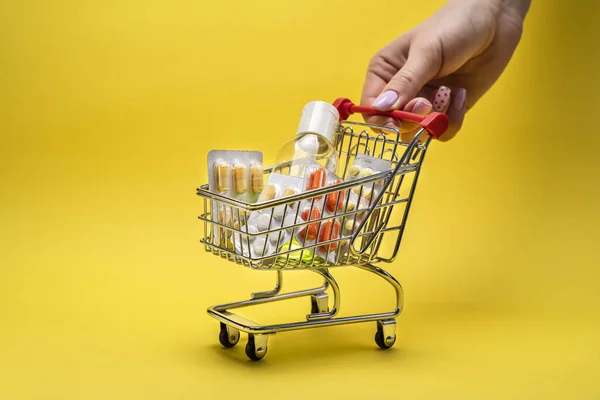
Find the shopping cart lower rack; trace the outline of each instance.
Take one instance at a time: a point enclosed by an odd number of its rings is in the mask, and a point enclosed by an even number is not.
[[[204,185],[197,189],[197,194],[203,198],[203,213],[198,218],[204,222],[204,234],[201,240],[207,251],[229,261],[258,270],[275,271],[277,280],[272,291],[252,293],[251,299],[209,307],[207,313],[220,322],[219,342],[226,347],[233,347],[238,343],[241,331],[249,334],[245,354],[252,360],[260,360],[266,355],[268,336],[277,332],[371,321],[377,322],[375,341],[380,348],[389,349],[396,341],[396,318],[403,309],[403,291],[398,281],[386,271],[374,265],[380,262],[392,262],[397,255],[423,160],[432,138],[438,138],[447,130],[448,121],[445,114],[435,113],[423,116],[401,111],[381,112],[373,108],[355,105],[347,99],[338,99],[334,104],[341,116],[335,137],[336,148],[344,177],[356,155],[360,153],[388,160],[392,163],[392,170],[356,180],[305,192],[297,195],[255,204],[248,204],[213,193]],[[330,246],[325,260],[316,256],[313,250],[316,245],[295,242],[284,245],[277,253],[258,257],[252,254],[238,254],[235,250],[235,242],[246,240],[254,234],[239,228],[252,212],[305,201],[313,202],[321,196],[334,193],[347,193],[358,184],[367,187],[383,181],[383,188],[377,196],[371,199],[369,208],[356,210],[343,209],[335,216],[344,220],[362,213],[362,221],[352,234],[343,235],[338,239],[321,242],[319,246],[332,244],[337,242],[338,246]],[[395,306],[391,311],[364,315],[336,317],[340,309],[340,288],[328,269],[343,266],[354,266],[382,278],[394,288],[396,296]],[[270,325],[262,325],[231,312],[233,309],[305,296],[311,298],[311,311],[303,321]],[[353,113],[382,115],[419,124],[420,128],[411,141],[402,141],[400,131],[391,128],[346,120]],[[325,280],[321,287],[281,294],[284,270],[310,270],[320,275]],[[270,228],[259,235],[278,234],[282,229]],[[294,229],[303,229],[309,222],[301,222],[290,227]],[[319,223],[332,217],[328,216],[315,220],[310,220],[310,224]],[[265,174],[273,173],[273,168],[265,168]],[[333,297],[330,305],[328,288]]]

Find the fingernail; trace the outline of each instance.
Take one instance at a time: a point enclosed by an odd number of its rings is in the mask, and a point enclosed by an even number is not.
[[[459,110],[459,111],[464,109],[465,104],[467,91],[463,88],[461,88],[457,91],[456,95],[453,100],[452,105],[454,109]]]
[[[424,115],[425,115],[430,112],[432,108],[432,104],[431,103],[427,101],[420,100],[412,107],[412,112],[417,114]]]
[[[395,104],[398,99],[398,94],[392,90],[388,90],[377,97],[372,106],[380,110],[386,110],[390,108]]]
[[[451,91],[448,87],[440,86],[434,96],[433,101],[433,110],[439,112],[446,112],[447,108],[450,103],[450,97]]]
[[[400,128],[400,126],[396,126],[396,125],[392,123],[388,123],[383,126],[390,129],[399,130]]]

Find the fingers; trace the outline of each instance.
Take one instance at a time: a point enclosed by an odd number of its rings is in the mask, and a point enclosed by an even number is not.
[[[441,50],[437,44],[425,44],[420,46],[416,44],[411,47],[407,61],[395,75],[390,80],[377,98],[373,103],[373,107],[383,110],[399,109],[405,106],[410,100],[414,98],[424,85],[436,76],[439,70],[442,61]]]
[[[451,95],[451,91],[448,87],[444,86],[440,86],[437,90],[432,97],[433,111],[439,112],[446,113],[447,110],[450,104]]]
[[[421,115],[425,115],[429,114],[432,110],[432,105],[430,101],[422,97],[421,97],[410,100],[403,110]],[[420,124],[404,121],[403,120],[401,128],[401,139],[405,142],[409,142],[414,136]],[[424,138],[425,134],[422,138]]]
[[[467,109],[467,103],[466,99],[467,93],[466,89],[460,87],[456,92],[447,108],[446,114],[448,115],[449,123],[448,130],[443,134],[439,140],[444,142],[453,138],[458,132],[461,129]]]

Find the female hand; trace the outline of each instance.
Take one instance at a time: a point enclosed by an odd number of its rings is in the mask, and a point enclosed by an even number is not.
[[[421,24],[399,37],[376,54],[370,62],[362,93],[361,104],[372,105],[381,110],[402,109],[424,115],[433,110],[447,112],[450,121],[449,128],[440,140],[448,140],[454,137],[462,125],[465,114],[496,81],[508,63],[520,40],[524,18],[529,8],[531,0],[449,0],[438,12]],[[411,123],[402,123],[385,117],[365,116],[367,122],[382,125],[391,123],[400,128],[404,140],[409,140],[417,126]],[[439,87],[440,91],[434,103],[434,96]]]

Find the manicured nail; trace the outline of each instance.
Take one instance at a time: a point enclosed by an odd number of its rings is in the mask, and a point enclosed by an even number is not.
[[[391,108],[395,104],[398,99],[398,94],[392,90],[388,90],[377,97],[372,106],[380,110],[387,110]]]
[[[412,107],[412,112],[421,115],[425,115],[430,112],[432,108],[432,104],[428,101],[418,100],[416,104]]]
[[[450,97],[451,91],[448,87],[440,86],[434,96],[433,101],[433,110],[437,112],[445,112],[450,104]]]
[[[383,126],[390,129],[392,129],[399,130],[400,128],[401,127],[394,125],[396,124],[391,123],[387,123]]]
[[[464,108],[465,104],[467,91],[463,88],[460,88],[457,92],[453,100],[452,105],[453,108],[460,111]]]

